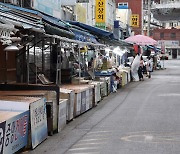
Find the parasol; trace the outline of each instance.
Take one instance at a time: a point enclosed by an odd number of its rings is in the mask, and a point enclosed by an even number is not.
[[[141,35],[134,35],[136,36],[131,36],[124,40],[129,43],[134,43],[140,45],[156,45],[157,43],[157,41],[147,36]]]

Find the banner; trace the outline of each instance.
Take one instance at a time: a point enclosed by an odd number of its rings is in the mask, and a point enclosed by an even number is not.
[[[95,17],[96,21],[96,24],[101,23],[105,23],[106,19],[106,9],[105,11],[106,7],[106,0],[96,0],[96,19]]]
[[[45,99],[41,99],[35,102],[36,103],[31,103],[30,106],[30,112],[31,128],[31,133],[32,143],[32,147],[33,149],[43,141],[47,138],[47,123],[46,106]]]
[[[131,19],[131,26],[134,27],[139,27],[139,15],[137,14],[132,14]]]

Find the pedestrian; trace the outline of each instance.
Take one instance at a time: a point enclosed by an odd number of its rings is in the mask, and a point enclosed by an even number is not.
[[[146,63],[147,77],[150,78],[151,78],[151,77],[152,65],[151,67],[152,64],[150,55],[147,59]]]
[[[140,64],[138,70],[139,81],[143,81],[144,80],[143,75],[143,69],[144,63],[142,55],[140,58]]]

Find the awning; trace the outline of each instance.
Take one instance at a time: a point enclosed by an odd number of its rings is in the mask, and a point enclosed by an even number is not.
[[[83,29],[76,26],[71,25],[73,26],[69,29],[75,34],[75,40],[78,40],[84,42],[99,43],[96,39],[97,38],[93,35],[89,33]]]
[[[132,44],[130,44],[122,40],[119,40],[115,39],[114,34],[110,32],[103,30],[99,28],[94,27],[89,25],[87,25],[83,23],[72,21],[66,21],[69,23],[73,25],[75,25],[86,30],[90,33],[96,36],[100,39],[106,42],[106,44],[114,46],[121,46],[132,47]]]
[[[23,12],[12,9],[6,6],[6,4],[4,5],[4,3],[0,3],[1,7],[0,7],[0,19],[6,21],[7,23],[10,23],[18,27],[20,27],[25,29],[30,29],[35,31],[38,31],[38,32],[44,32],[44,26],[42,25],[42,23],[41,23],[41,18],[37,16],[30,15],[29,13],[28,14]],[[3,4],[2,6],[1,4]],[[9,6],[9,5],[8,6]]]
[[[22,23],[27,25],[22,25],[25,27],[35,26],[36,27],[37,25],[43,27],[44,29],[43,23],[44,21],[45,25],[55,26],[54,27],[55,29],[59,28],[61,32],[62,33],[58,33],[58,35],[63,36],[64,36],[67,34],[68,34],[67,37],[73,38],[74,36],[73,32],[70,30],[68,25],[63,21],[57,18],[53,17],[41,12],[34,10],[23,8],[16,6],[0,2],[0,5],[3,6],[3,11],[1,6],[1,13],[3,14],[4,18],[6,18],[12,22],[16,23],[17,24],[21,24],[16,22],[18,21]],[[48,29],[49,31],[49,28],[46,27],[46,31]],[[52,31],[50,31],[50,34],[52,34]],[[38,19],[38,20],[36,19],[37,17]],[[7,15],[8,13],[8,17]],[[56,34],[55,32],[54,34]]]
[[[105,37],[111,39],[115,39],[113,33],[103,30],[99,28],[94,27],[89,25],[86,25],[86,24],[74,21],[66,21],[69,23],[73,25],[75,25],[87,30],[91,33],[98,36],[99,37]]]

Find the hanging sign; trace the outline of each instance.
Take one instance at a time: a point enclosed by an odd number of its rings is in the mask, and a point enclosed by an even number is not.
[[[132,14],[131,19],[131,26],[134,27],[139,27],[139,15],[137,14]]]
[[[96,25],[98,23],[105,23],[106,15],[105,13],[107,12],[105,12],[106,0],[96,0],[96,19],[95,17],[96,21]]]

